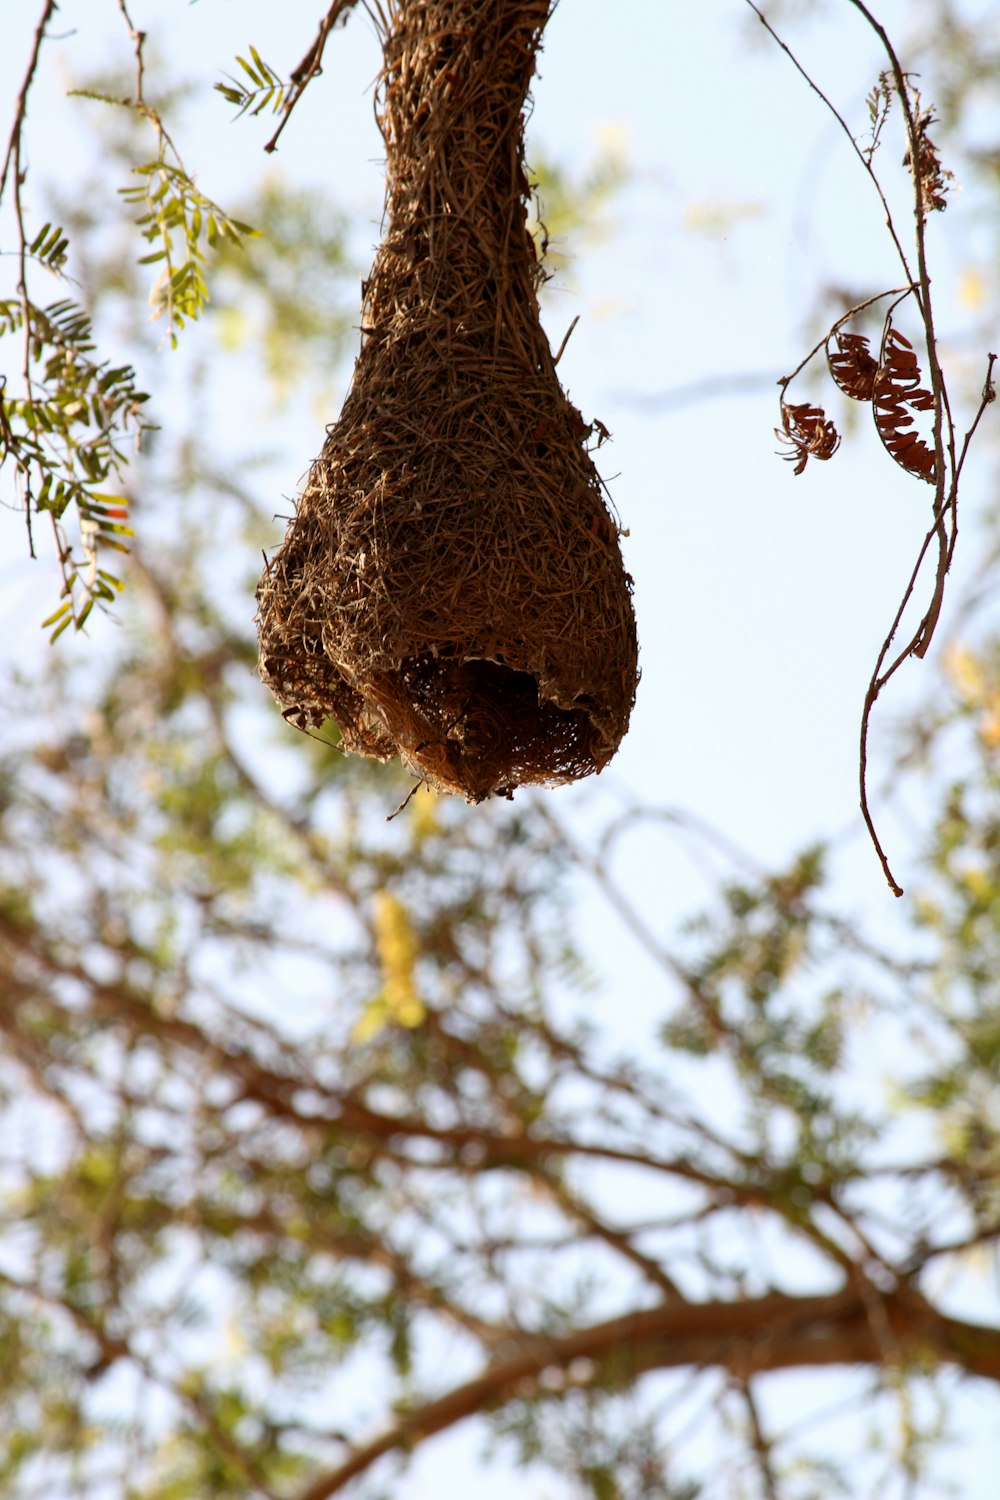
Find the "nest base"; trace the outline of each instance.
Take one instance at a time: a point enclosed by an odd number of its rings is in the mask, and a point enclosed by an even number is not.
[[[448,660],[427,656],[403,662],[398,671],[372,673],[366,684],[366,697],[389,733],[410,770],[440,790],[461,792],[472,803],[494,796],[510,797],[517,785],[576,779],[602,765],[601,747],[586,705],[567,710],[540,698],[537,680],[530,674],[486,659]],[[559,777],[553,778],[552,765],[559,766]]]

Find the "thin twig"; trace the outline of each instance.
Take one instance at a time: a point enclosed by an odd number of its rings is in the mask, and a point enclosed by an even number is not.
[[[779,378],[777,384],[785,389],[815,356],[820,350],[826,347],[842,326],[863,310],[886,297],[901,294],[905,295],[914,290],[914,283],[907,286],[893,288],[873,295],[856,304],[838,318],[825,335],[813,347],[789,375]]]
[[[34,35],[33,47],[28,66],[15,106],[13,122],[3,166],[0,172],[0,201],[3,196],[12,165],[16,166],[21,134],[26,116],[28,96],[32,85],[48,23],[58,7],[58,0],[47,0]],[[18,175],[15,169],[15,196],[19,189]]]
[[[411,788],[405,797],[399,804],[392,813],[386,815],[385,821],[392,821],[403,812],[411,800],[420,789],[426,782],[426,778],[420,778]]]
[[[135,46],[136,74],[134,97],[134,103],[137,108],[142,108],[144,104],[144,72],[143,45],[146,39],[146,33],[137,29],[134,25],[126,7],[126,0],[118,0],[119,9],[126,23]]]
[[[563,338],[553,361],[553,367],[558,365],[572,334],[580,320],[580,316],[578,313],[572,320]]]
[[[908,281],[912,282],[913,278],[906,256],[895,230],[889,206],[872,166],[859,146],[844,118],[829,98],[810,76],[791,50],[770,24],[753,0],[745,0],[772,38],[785,53],[813,92],[819,97],[837,121],[874,186],[886,215],[886,224]]]
[[[763,1490],[767,1500],[779,1500],[779,1492],[771,1458],[773,1444],[765,1434],[756,1400],[749,1379],[740,1379],[736,1383],[740,1395],[746,1407],[749,1420],[751,1440],[758,1465]]]
[[[293,111],[312,79],[320,73],[323,53],[329,33],[338,20],[355,4],[357,0],[334,0],[327,13],[320,23],[317,34],[303,58],[290,75],[291,87],[282,105],[282,118],[276,130],[264,147],[265,152],[272,153],[277,149],[278,140]]]
[[[931,388],[934,401],[934,438],[936,486],[935,503],[935,534],[938,540],[938,564],[932,598],[915,638],[913,654],[922,659],[929,648],[943,602],[945,582],[957,535],[957,476],[954,447],[954,434],[945,382],[938,355],[926,254],[926,206],[920,167],[920,134],[914,113],[908,80],[887,33],[861,0],[851,0],[879,37],[891,65],[897,93],[904,113],[914,194],[914,215],[919,287],[916,297],[924,325]],[[945,498],[945,450],[944,427],[947,419],[948,451],[952,480],[947,502]],[[952,521],[950,534],[945,519],[950,510]]]
[[[924,323],[928,346],[928,360],[936,406],[935,437],[939,477],[943,472],[943,452],[941,436],[941,422],[945,398],[944,383],[938,359],[926,255],[925,230],[926,211],[920,169],[920,135],[913,112],[911,91],[907,77],[886,31],[861,0],[850,0],[851,4],[862,14],[878,37],[889,60],[897,92],[904,114],[915,200],[914,212],[919,291],[917,295]],[[890,230],[905,268],[906,262],[890,222]],[[869,163],[865,161],[866,170],[878,186],[874,172]],[[864,162],[863,154],[858,152]]]
[[[888,882],[895,896],[901,896],[903,892],[892,875],[884,852],[876,834],[869,807],[867,791],[867,741],[871,712],[882,689],[911,655],[924,655],[919,649],[928,619],[926,615],[906,646],[900,650],[886,671],[882,673],[882,666],[888,653],[904,612],[911,598],[925,559],[938,530],[937,523],[926,533],[889,631],[880,650],[866,693],[861,723],[859,764],[860,772],[860,801],[862,814]],[[950,551],[946,558],[950,564]]]
[[[672,1300],[687,1301],[676,1282],[656,1259],[643,1253],[633,1242],[634,1231],[614,1227],[603,1220],[586,1200],[572,1192],[559,1175],[546,1172],[539,1175],[554,1199],[565,1213],[574,1217],[591,1232],[636,1266],[645,1278],[665,1297]]]
[[[988,356],[988,365],[981,396],[981,400],[974,419],[964,438],[962,448],[957,461],[955,473],[956,482],[959,476],[967,454],[971,440],[987,407],[996,400],[996,391],[993,381],[993,369],[998,357],[995,353],[990,352]]]
[[[949,400],[938,353],[926,250],[926,203],[920,165],[920,135],[908,79],[887,33],[862,0],[850,0],[878,37],[887,56],[904,115],[914,193],[914,216],[918,288],[915,292],[923,323],[934,411],[933,433],[936,483],[933,533],[939,548],[933,593],[926,611],[908,647],[879,682],[878,673],[927,551],[928,539],[921,548],[917,564],[878,661],[867,693],[862,717],[860,766],[862,811],[891,889],[897,896],[903,894],[890,871],[873,826],[867,800],[867,738],[871,712],[882,685],[910,654],[923,659],[929,648],[943,605],[945,585],[957,538],[958,472]],[[945,425],[950,475],[950,485],[945,468]]]
[[[863,818],[891,890],[896,897],[903,895],[903,889],[894,878],[885,853],[877,834],[869,805],[867,786],[867,758],[868,736],[871,713],[882,688],[914,650],[914,641],[919,639],[919,634],[900,652],[888,670],[880,676],[882,667],[906,607],[911,597],[925,557],[936,532],[935,526],[926,535],[889,631],[880,650],[865,696],[860,728],[859,771],[860,806]]]
[[[859,764],[861,812],[890,887],[898,897],[903,891],[893,877],[872,819],[867,790],[867,749],[871,712],[882,688],[910,655],[923,659],[929,648],[942,611],[947,577],[954,556],[958,531],[958,479],[972,436],[992,395],[992,355],[988,369],[982,402],[958,456],[948,393],[938,353],[926,245],[927,194],[921,148],[929,115],[920,109],[919,94],[912,88],[888,34],[862,0],[849,0],[878,37],[889,62],[894,88],[903,110],[914,199],[913,211],[917,274],[914,278],[898,236],[884,192],[872,166],[872,151],[862,151],[839,110],[819,87],[752,0],[746,2],[812,90],[820,98],[840,126],[878,194],[886,216],[886,225],[910,285],[896,290],[904,296],[913,293],[919,307],[924,330],[934,414],[933,434],[935,495],[932,527],[923,540],[911,575],[877,659],[866,692],[861,720]],[[931,597],[917,629],[886,670],[882,669],[933,542],[937,542],[937,563]],[[823,346],[818,343],[789,376],[778,382],[783,390]],[[854,313],[842,317],[831,334]],[[885,318],[887,330],[895,303]],[[873,298],[853,311],[880,299]]]
[[[47,26],[58,7],[58,0],[47,0],[35,31],[28,66],[15,104],[14,117],[2,168],[0,172],[0,203],[6,190],[8,179],[12,181],[14,211],[18,229],[19,293],[24,326],[22,369],[26,396],[30,398],[31,390],[30,364],[32,335],[31,310],[27,287],[27,236],[25,227],[22,194],[26,171],[22,164],[22,142],[29,95],[37,68]],[[34,559],[33,513],[30,471],[26,466],[22,471],[25,483],[25,512],[29,554]]]
[[[21,164],[21,150],[22,136],[18,129],[13,152],[14,174],[13,202],[18,231],[19,282],[18,289],[23,321],[22,359],[21,370],[26,400],[30,401],[33,388],[31,374],[32,312],[27,283],[27,239],[21,190],[26,173]],[[30,464],[20,465],[24,481],[25,515],[30,557],[35,558],[32,523],[33,505]],[[57,547],[58,543],[58,529],[56,529]]]

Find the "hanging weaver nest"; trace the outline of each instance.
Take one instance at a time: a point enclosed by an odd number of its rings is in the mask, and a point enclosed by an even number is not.
[[[260,675],[300,728],[336,719],[345,749],[385,760],[399,754],[415,775],[475,802],[527,783],[563,783],[602,769],[625,734],[637,683],[637,651],[631,589],[598,475],[586,448],[589,429],[562,390],[538,313],[540,269],[527,227],[523,140],[526,97],[551,0],[398,0],[383,11],[383,61],[377,111],[387,150],[386,234],[363,292],[362,345],[345,405],[309,475],[284,542],[263,573],[259,593]]]

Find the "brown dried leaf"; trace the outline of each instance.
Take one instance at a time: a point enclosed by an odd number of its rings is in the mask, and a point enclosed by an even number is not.
[[[919,363],[910,342],[891,325],[883,345],[883,362],[874,379],[873,408],[877,430],[887,451],[906,470],[932,484],[936,482],[935,454],[916,431],[905,430],[914,427],[913,411],[933,411],[935,407],[933,395],[922,387]]]
[[[916,150],[917,162],[915,174],[917,178],[923,216],[929,211],[943,211],[947,205],[948,184],[954,175],[942,166],[937,149],[927,133],[929,126],[935,121],[931,109],[918,110],[916,120],[917,146]],[[912,154],[908,150],[904,158],[904,164],[912,167]]]
[[[781,401],[782,427],[774,430],[780,442],[790,445],[793,451],[780,455],[786,460],[795,464],[794,474],[800,475],[804,470],[810,456],[820,460],[828,460],[839,448],[840,438],[832,421],[827,420],[823,409],[806,403],[792,404]]]
[[[829,369],[834,381],[845,394],[855,400],[868,401],[872,399],[878,367],[876,359],[870,354],[868,336],[847,333],[839,330],[835,334],[837,350],[832,352],[828,341],[826,350]]]

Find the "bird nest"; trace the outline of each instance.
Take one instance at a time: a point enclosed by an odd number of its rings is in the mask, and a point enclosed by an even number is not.
[[[561,388],[538,314],[539,263],[526,224],[527,181],[523,153],[525,103],[551,0],[398,0],[385,14],[378,111],[387,154],[386,233],[363,291],[362,344],[349,394],[310,473],[284,541],[261,575],[259,594],[260,673],[291,719],[304,728],[335,719],[345,749],[386,760],[399,754],[415,775],[476,802],[526,783],[560,784],[602,769],[626,732],[638,675],[631,582],[621,563],[617,529],[588,449],[590,431]]]

